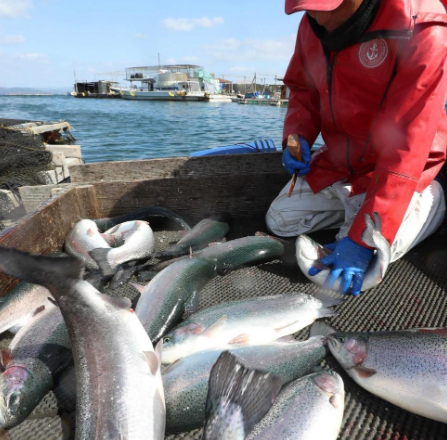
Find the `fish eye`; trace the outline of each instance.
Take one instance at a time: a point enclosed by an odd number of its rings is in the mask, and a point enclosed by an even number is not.
[[[340,343],[344,343],[345,342],[345,338],[344,336],[341,336],[337,337],[337,339]]]
[[[171,339],[170,337],[165,337],[163,340],[163,344],[169,343]]]
[[[20,403],[20,394],[18,393],[13,393],[9,396],[8,403],[9,412],[13,414],[18,412]]]

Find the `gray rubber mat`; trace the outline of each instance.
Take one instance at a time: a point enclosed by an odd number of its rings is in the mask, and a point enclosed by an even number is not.
[[[345,303],[338,307],[339,316],[332,318],[330,324],[340,330],[372,331],[421,327],[447,326],[447,236],[434,235],[411,251],[402,259],[391,265],[384,281],[377,288],[361,294],[358,298],[349,297]],[[332,367],[342,375],[345,385],[346,395],[343,425],[339,436],[339,440],[447,440],[447,425],[414,415],[372,395],[355,384],[329,355],[323,364]],[[288,265],[278,261],[240,269],[224,276],[215,277],[202,291],[200,306],[202,308],[224,301],[296,291],[315,293],[322,290],[305,278],[294,263],[293,254]],[[20,426],[10,431],[11,439],[33,439],[37,440],[62,439],[62,424],[59,417],[48,418],[57,408],[57,400],[50,394],[41,404],[44,409],[36,409],[31,417]],[[174,231],[157,233],[157,250],[165,249],[170,242],[178,239],[181,235]],[[170,440],[195,440],[201,438],[201,430],[166,436]],[[246,227],[238,226],[236,234],[230,235],[230,239],[251,234],[258,228],[262,229],[262,225],[251,224]],[[107,293],[134,298],[136,291],[131,285]],[[314,238],[323,243],[333,241],[334,231],[325,231],[324,233],[314,234]],[[303,330],[296,338],[305,339],[308,335],[308,330]],[[33,435],[26,437],[32,431]]]

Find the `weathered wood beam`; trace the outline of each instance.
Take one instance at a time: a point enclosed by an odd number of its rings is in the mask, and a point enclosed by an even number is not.
[[[180,177],[226,175],[245,174],[260,174],[280,172],[285,173],[282,164],[280,151],[271,153],[266,153],[200,157],[177,157],[146,160],[119,161],[74,165],[70,167],[71,183],[82,183],[98,181],[123,181]]]

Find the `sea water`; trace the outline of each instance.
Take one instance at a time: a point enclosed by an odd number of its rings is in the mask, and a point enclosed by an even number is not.
[[[187,156],[192,152],[209,148],[262,139],[271,139],[275,142],[277,149],[281,149],[283,123],[287,108],[264,105],[243,105],[235,103],[186,102],[136,101],[117,99],[85,99],[64,95],[40,96],[12,96],[2,95],[0,99],[0,118],[52,121],[67,120],[72,127],[71,131],[82,150],[82,156],[86,162],[143,159],[178,156]]]

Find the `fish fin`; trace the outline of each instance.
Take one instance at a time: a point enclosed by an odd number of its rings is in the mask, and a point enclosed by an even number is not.
[[[193,292],[193,293],[190,298],[186,301],[184,308],[184,315],[186,319],[196,312],[199,308],[199,301],[200,297],[198,292]]]
[[[134,287],[140,294],[143,294],[144,291],[146,286],[136,283],[130,283],[130,285]]]
[[[118,266],[112,267],[111,263],[108,260],[108,254],[114,249],[110,248],[96,248],[89,252],[89,255],[95,260],[99,267],[103,276],[109,276],[114,275],[118,268]]]
[[[12,352],[9,348],[5,347],[0,349],[0,363],[3,368],[5,368],[9,363],[12,359]]]
[[[353,369],[356,371],[361,378],[369,378],[376,374],[377,372],[376,370],[369,368],[361,366],[355,366]]]
[[[118,309],[124,309],[128,310],[131,309],[132,304],[130,299],[126,297],[114,297],[104,294],[99,294],[104,301],[109,304],[117,308]]]
[[[133,266],[124,268],[121,264],[117,271],[113,276],[109,283],[109,287],[112,291],[122,286],[128,282],[130,280],[134,273],[137,267]]]
[[[322,303],[325,308],[328,308],[336,306],[345,302],[345,296],[340,295],[336,297],[328,296],[330,295],[320,292],[318,292],[312,295],[312,296],[317,299]],[[333,293],[337,295],[335,292]]]
[[[148,351],[150,352],[144,352],[145,357],[149,366],[151,373],[155,376],[160,366],[160,362],[158,357],[156,353],[152,351]]]
[[[245,344],[249,342],[250,340],[250,335],[248,334],[240,334],[231,340],[228,344]]]
[[[339,395],[335,394],[329,400],[329,401],[333,407],[337,409],[337,408],[342,407],[343,403],[344,405],[343,401]]]
[[[207,338],[212,338],[219,334],[225,326],[227,321],[227,315],[223,315],[217,320],[203,331],[202,336],[209,337]]]
[[[336,332],[336,330],[324,321],[317,321],[311,326],[310,331],[310,337],[317,336],[328,336]]]
[[[52,292],[56,290],[66,290],[67,279],[78,280],[82,278],[84,269],[83,263],[74,257],[69,256],[65,257],[33,256],[28,253],[8,248],[0,248],[0,270],[9,275],[31,283],[37,284],[45,287]]]
[[[279,377],[269,373],[247,368],[239,362],[238,358],[226,350],[219,357],[211,370],[205,412],[205,433],[209,429],[218,434],[220,429],[215,426],[215,415],[217,411],[233,413],[235,407],[240,408],[242,416],[245,436],[249,433],[257,422],[261,420],[271,407],[281,388],[281,381]],[[224,428],[226,416],[222,416],[222,423]]]
[[[36,315],[45,310],[45,305],[42,305],[37,308],[36,309],[33,313],[32,317],[36,316]]]
[[[92,236],[94,236],[96,231],[94,229],[90,228],[89,228],[86,233],[87,235],[91,237]]]

